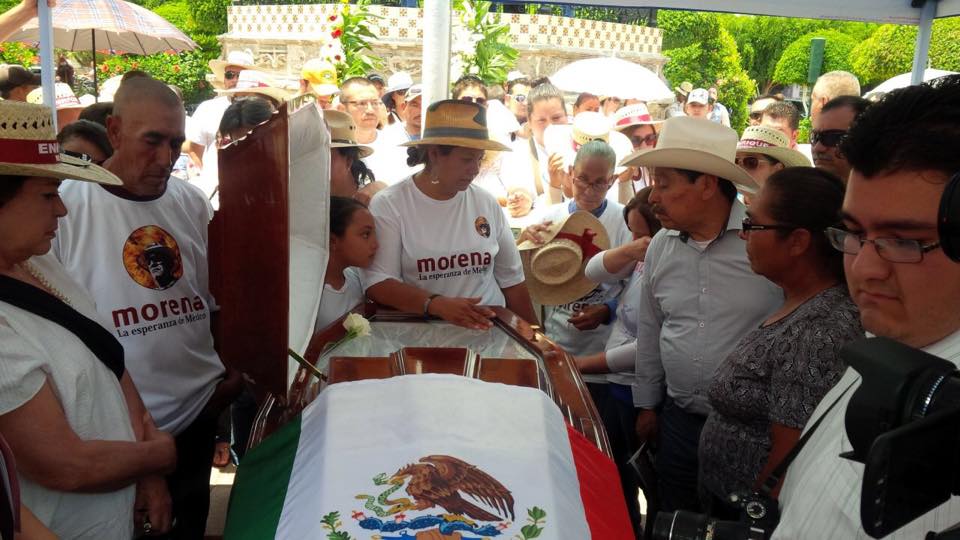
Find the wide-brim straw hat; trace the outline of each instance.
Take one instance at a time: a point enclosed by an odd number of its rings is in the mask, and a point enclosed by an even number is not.
[[[578,300],[597,287],[597,283],[588,279],[584,273],[585,267],[590,258],[610,247],[609,235],[601,222],[589,212],[577,211],[561,221],[552,223],[550,229],[540,234],[545,241],[541,245],[527,240],[519,245],[527,286],[532,299],[541,305],[562,305]]]
[[[613,116],[613,130],[621,131],[630,127],[641,125],[652,125],[655,129],[664,122],[661,120],[654,120],[645,104],[639,103],[620,108]]]
[[[737,146],[738,153],[762,154],[770,157],[780,162],[786,167],[812,167],[810,160],[802,153],[789,147],[789,141],[785,134],[771,127],[759,125],[746,127]]]
[[[511,151],[510,147],[490,138],[486,120],[486,109],[474,103],[460,100],[443,100],[431,104],[427,109],[421,139],[404,143],[399,146],[444,145],[484,150],[503,151]]]
[[[625,166],[641,166],[651,168],[661,167],[690,170],[716,176],[731,182],[744,194],[755,194],[760,185],[743,169],[735,164],[738,140],[737,132],[730,128],[708,120],[683,116],[671,118],[663,122],[656,148],[635,151],[620,163]]]
[[[356,137],[356,125],[351,115],[340,111],[332,110],[324,110],[323,115],[331,136],[331,147],[335,148],[350,147],[354,147],[359,148],[359,158],[365,158],[371,155],[374,151],[372,147],[364,145],[358,143]]]
[[[674,88],[675,92],[687,96],[694,88],[693,84],[688,81],[683,81],[680,85]]]
[[[294,92],[286,89],[282,88],[280,84],[271,77],[265,73],[257,70],[244,70],[240,72],[235,88],[218,90],[218,93],[225,95],[233,95],[243,93],[248,94],[250,93],[263,95],[271,98],[281,103],[294,96]]]
[[[239,67],[243,70],[256,68],[254,56],[250,49],[244,49],[246,50],[230,51],[225,60],[215,59],[209,61],[208,65],[215,78],[220,81],[224,80],[225,70],[227,66],[235,66]]]
[[[52,122],[52,114],[49,107],[13,101],[2,101],[0,105],[0,139],[4,140],[0,153],[0,174],[7,175],[81,180],[111,185],[122,185],[122,181],[106,169],[84,160],[61,154]]]

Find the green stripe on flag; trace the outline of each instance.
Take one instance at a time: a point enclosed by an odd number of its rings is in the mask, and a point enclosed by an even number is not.
[[[244,456],[238,469],[231,494],[224,535],[224,540],[264,540],[274,539],[285,501],[285,497],[298,449],[302,417],[298,415]]]

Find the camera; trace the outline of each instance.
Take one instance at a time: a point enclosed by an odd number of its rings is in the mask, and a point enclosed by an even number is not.
[[[754,492],[732,494],[727,498],[730,505],[740,509],[740,519],[736,521],[714,519],[707,515],[681,510],[670,513],[659,512],[655,520],[652,537],[656,540],[763,540],[770,537],[779,520],[779,511],[777,501],[760,493]]]
[[[862,382],[851,398],[845,415],[845,428],[853,450],[842,456],[864,464],[861,504],[861,519],[864,530],[874,538],[885,536],[960,493],[960,390],[960,375],[953,363],[886,338],[871,338],[848,344],[839,355],[862,376]]]

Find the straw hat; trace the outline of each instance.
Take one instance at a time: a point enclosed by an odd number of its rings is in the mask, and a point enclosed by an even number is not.
[[[57,110],[81,108],[85,107],[76,96],[70,86],[65,83],[57,82],[55,85],[55,105]],[[43,96],[43,88],[39,87],[31,91],[27,96],[27,103],[41,105],[44,103]]]
[[[613,117],[613,128],[619,132],[627,128],[639,125],[651,125],[657,127],[664,122],[653,119],[646,105],[642,103],[624,106],[616,112]]]
[[[359,144],[356,139],[356,125],[351,115],[340,111],[332,110],[324,110],[324,119],[330,132],[331,138],[331,147],[335,148],[342,147],[356,147],[360,149],[359,154],[359,158],[365,158],[373,154],[374,150],[369,146]]]
[[[0,175],[32,176],[81,180],[113,185],[122,185],[121,180],[105,169],[86,161],[61,154],[52,123],[51,110],[45,106],[4,100],[0,105],[0,138],[5,141],[0,151]]]
[[[684,81],[677,87],[675,87],[675,92],[682,94],[682,95],[687,96],[694,88],[692,83],[688,81]]]
[[[519,245],[528,289],[534,301],[543,305],[560,305],[572,302],[586,295],[598,285],[585,276],[584,269],[590,258],[610,247],[609,237],[602,223],[589,212],[577,211],[559,222],[553,223],[548,231],[541,234],[545,242],[539,245],[527,240]]]
[[[332,63],[318,58],[314,58],[305,62],[301,69],[301,78],[309,83],[311,90],[318,96],[331,96],[339,93],[338,83],[336,69]]]
[[[737,134],[733,129],[714,122],[706,122],[701,119],[683,116],[671,118],[663,122],[656,148],[636,151],[620,163],[626,166],[663,167],[691,170],[713,175],[731,181],[743,193],[754,194],[760,185],[743,169],[735,164],[738,139]]]
[[[230,95],[242,93],[249,93],[260,94],[271,98],[279,102],[285,101],[295,95],[291,91],[284,89],[280,84],[267,74],[261,71],[255,70],[244,70],[240,72],[235,88],[230,89],[218,90],[219,94]]]
[[[223,81],[225,74],[225,70],[227,66],[236,66],[245,69],[256,69],[253,52],[249,49],[240,51],[231,51],[227,56],[226,60],[215,59],[208,61],[208,66],[214,75],[216,80]]]
[[[744,131],[737,146],[738,153],[763,154],[779,161],[786,167],[808,167],[812,166],[808,158],[800,152],[789,147],[789,139],[780,131],[767,126],[748,126]]]
[[[404,143],[399,146],[440,145],[446,145],[484,150],[511,151],[511,147],[495,141],[490,138],[486,122],[486,109],[474,103],[460,100],[443,100],[431,104],[427,109],[421,139]]]

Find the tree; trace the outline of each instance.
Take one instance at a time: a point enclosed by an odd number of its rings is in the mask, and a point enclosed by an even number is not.
[[[722,24],[734,37],[740,52],[744,68],[757,83],[761,94],[769,93],[774,84],[774,74],[776,66],[787,46],[805,34],[828,30],[837,30],[861,40],[865,39],[875,31],[878,25],[827,20],[758,16],[725,15],[720,15]]]
[[[660,11],[658,15],[658,26],[664,31],[664,55],[671,59],[664,67],[664,73],[674,86],[683,81],[690,81],[696,87],[708,87],[716,84],[718,90],[718,99],[729,108],[732,127],[740,129],[747,123],[747,99],[755,93],[755,83],[742,67],[740,54],[733,36],[721,25],[719,16],[711,13],[674,11]]]
[[[515,65],[519,53],[510,43],[509,34],[511,25],[501,22],[500,14],[491,11],[493,4],[485,0],[456,0],[454,4],[454,9],[460,19],[454,27],[452,39],[454,44],[463,50],[454,50],[453,54],[459,57],[452,63],[464,73],[475,75],[489,85],[502,84],[506,79],[508,73]]]
[[[808,33],[793,41],[786,49],[777,64],[774,72],[773,81],[784,84],[807,84],[810,56],[811,40],[818,37],[826,39],[823,63],[821,71],[826,72],[837,70],[853,71],[850,61],[850,54],[857,43],[856,39],[844,33],[834,30],[828,30]]]
[[[916,26],[891,25],[882,25],[868,38],[856,46],[851,54],[851,64],[861,78],[861,83],[865,85],[877,84],[889,78],[911,70],[917,32]],[[956,18],[934,20],[929,57],[931,67],[951,71],[960,71],[960,19]]]

